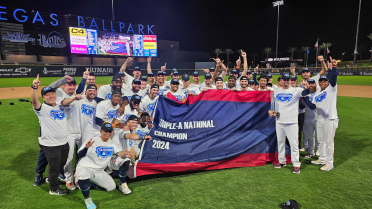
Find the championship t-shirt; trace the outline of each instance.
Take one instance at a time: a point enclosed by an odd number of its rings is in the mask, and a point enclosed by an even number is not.
[[[94,114],[97,104],[95,100],[94,99],[91,103],[86,97],[87,96],[82,96],[83,99],[74,101],[69,105],[69,109],[67,112],[67,125],[68,133],[71,134],[82,134],[84,129],[90,118],[92,118]]]
[[[123,123],[127,122],[128,118],[132,115],[136,115],[138,117],[139,115],[137,109],[133,109],[133,110],[131,109],[130,104],[129,104],[125,106],[123,115],[121,116],[120,116],[119,120],[122,124]]]
[[[279,107],[279,111],[280,115],[278,116],[277,117],[277,123],[286,124],[298,123],[298,114],[299,100],[302,96],[303,89],[298,87],[296,88],[291,87],[287,89],[278,88],[278,89],[274,91],[274,95],[277,103]]]
[[[105,85],[101,86],[98,90],[97,97],[103,99],[103,100],[107,99],[111,99],[112,91],[111,85],[109,84],[110,85]],[[122,95],[124,95],[124,90],[125,89],[121,88]]]
[[[178,101],[180,101],[185,98],[185,97],[184,93],[178,90],[177,92],[173,92],[170,90],[169,90],[165,92],[164,91],[163,96],[167,96],[169,92],[170,93],[176,98],[177,98]]]
[[[329,84],[327,88],[325,90],[321,91],[317,91],[314,96],[312,101],[316,106],[317,120],[337,119],[338,117],[336,103],[337,105],[337,84],[333,87]]]
[[[153,112],[155,108],[157,100],[158,100],[159,96],[157,96],[153,99],[151,99],[148,95],[143,98],[145,99],[142,99],[140,104],[139,106],[139,110],[142,112],[146,112],[151,116],[153,116]]]
[[[63,88],[60,88],[56,89],[56,102],[60,102],[59,103],[63,100],[67,98],[72,98],[76,95],[73,95],[75,94],[69,95],[65,92]]]

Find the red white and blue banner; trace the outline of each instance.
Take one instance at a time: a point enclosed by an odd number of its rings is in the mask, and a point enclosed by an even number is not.
[[[233,92],[229,90],[209,90],[195,97],[188,97],[185,104],[160,96],[155,113],[154,128],[150,131],[153,141],[147,141],[143,144],[141,154],[133,175],[138,176],[171,172],[184,172],[255,166],[262,166],[269,162],[277,161],[277,143],[275,125],[275,118],[269,117],[268,112],[271,106],[270,92],[255,91],[245,92]]]

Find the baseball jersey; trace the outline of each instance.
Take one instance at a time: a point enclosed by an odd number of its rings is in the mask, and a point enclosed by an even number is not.
[[[189,92],[191,92],[197,95],[201,93],[200,89],[198,88],[200,87],[191,87],[189,86],[188,88],[184,88],[184,87],[179,88],[179,91],[183,92],[185,96],[186,99],[187,97]]]
[[[69,95],[65,92],[63,88],[60,88],[56,89],[56,102],[60,102],[59,103],[63,100],[67,98],[72,98],[76,95],[73,95],[75,94]]]
[[[112,105],[111,100],[105,100],[97,104],[96,109],[97,110],[93,113],[93,117],[88,118],[88,122],[85,129],[87,131],[99,131],[101,127],[100,126],[96,124],[95,119],[96,121],[96,117],[102,118],[101,119],[105,122],[111,123],[113,120],[113,119],[118,117],[118,110],[120,106],[119,104],[115,106]]]
[[[127,121],[129,117],[129,116],[134,115],[136,115],[138,117],[139,115],[137,109],[133,109],[133,110],[131,109],[130,104],[129,104],[125,106],[123,115],[121,117],[120,115],[119,121],[122,123],[127,122]]]
[[[97,104],[97,103],[94,99],[91,103],[86,97],[87,96],[82,96],[83,99],[74,101],[69,105],[69,109],[67,112],[67,129],[69,134],[82,134],[85,127],[88,122],[89,119],[92,118],[96,108]]]
[[[142,99],[140,104],[139,106],[139,110],[142,112],[146,112],[151,116],[153,116],[153,111],[155,110],[155,106],[157,101],[159,97],[160,96],[157,96],[153,99],[151,99],[148,95],[143,98],[145,99]]]
[[[295,88],[291,87],[287,89],[278,88],[278,89],[274,91],[274,95],[276,99],[276,101],[279,107],[279,110],[280,116],[277,117],[277,123],[286,124],[297,123],[298,121],[298,114],[299,100],[302,96],[303,89],[301,88]]]
[[[69,107],[65,107],[60,104],[58,101],[55,106],[51,106],[45,103],[41,104],[40,110],[33,110],[38,117],[41,129],[41,134],[38,139],[40,145],[52,147],[57,146],[63,145],[67,143],[67,126],[66,115],[65,111]]]
[[[111,99],[112,91],[111,84],[107,84],[109,85],[104,85],[99,88],[98,90],[97,97],[103,99],[103,100],[107,99]],[[124,90],[125,89],[121,88],[122,95],[124,95]]]
[[[106,142],[102,141],[101,137],[97,137],[93,137],[92,140],[94,142],[91,147],[88,148],[86,155],[82,158],[80,160],[77,167],[86,167],[95,169],[100,170],[102,170],[106,168],[110,162],[112,156],[122,151],[121,147],[117,143],[110,139]],[[88,140],[80,147],[79,151],[83,150],[86,146],[86,143],[90,140]]]
[[[135,94],[139,95],[141,98],[142,99],[145,95],[146,97],[146,90],[140,90],[137,92],[133,91],[133,89],[125,89],[123,95],[124,97],[125,95],[128,99],[128,101],[130,101],[132,96]]]
[[[306,106],[305,111],[305,117],[304,121],[309,122],[317,121],[316,120],[317,116],[316,115],[316,109],[313,110],[311,109],[306,105],[304,106]],[[313,102],[314,100],[314,95],[317,93],[315,92],[306,96],[309,97],[310,102]]]
[[[314,96],[312,102],[317,105],[316,106],[317,120],[337,119],[338,117],[336,105],[337,101],[337,84],[333,87],[329,84],[327,88],[325,90],[321,91],[317,91]]]
[[[165,84],[164,82],[163,86],[160,86],[159,84],[159,95],[158,93],[159,97],[161,94],[162,96],[164,92],[170,89],[170,86]]]
[[[130,87],[134,79],[134,77],[130,75],[125,72],[125,84],[122,85],[124,86],[125,85],[129,87],[129,85]]]
[[[167,96],[169,92],[170,93],[175,97],[176,97],[178,101],[182,100],[182,99],[186,98],[184,92],[183,92],[179,90],[177,92],[173,92],[170,90],[166,91],[163,93],[163,96]]]

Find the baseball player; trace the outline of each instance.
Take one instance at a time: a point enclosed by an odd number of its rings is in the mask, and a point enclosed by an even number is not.
[[[129,116],[134,115],[139,116],[139,112],[138,111],[139,105],[141,101],[141,97],[139,95],[135,94],[131,96],[131,100],[129,104],[125,106],[124,111],[124,113],[120,116],[119,120],[121,123],[125,123],[128,120]]]
[[[129,161],[132,157],[128,151],[122,151],[120,145],[110,139],[113,129],[112,125],[108,123],[104,123],[100,128],[100,135],[92,138],[84,143],[80,148],[78,153],[80,160],[77,166],[75,176],[78,181],[79,186],[85,200],[86,207],[89,209],[97,208],[90,196],[89,190],[91,182],[108,191],[112,191],[117,187],[111,176],[103,170],[110,164],[111,156],[119,156],[124,159],[128,159],[126,163],[122,164],[119,169],[121,185],[120,184],[119,189],[122,193],[127,194],[131,193],[126,183],[126,176],[129,166]]]
[[[82,134],[87,123],[89,119],[93,117],[97,104],[94,99],[97,94],[97,88],[95,84],[89,84],[86,88],[86,93],[84,97],[82,94],[78,94],[73,98],[69,98],[65,99],[60,103],[64,106],[68,106],[69,108],[66,115],[67,119],[67,141],[69,144],[69,153],[66,164],[64,167],[64,172],[66,187],[70,190],[76,189],[72,179],[73,173],[72,161],[74,154],[75,143],[79,148],[82,143]]]
[[[217,90],[221,90],[226,89],[224,87],[224,83],[222,78],[221,77],[217,77],[215,80],[215,86]]]
[[[268,81],[268,78],[266,76],[262,75],[258,78],[259,84],[259,88],[256,90],[261,91],[265,91],[269,90],[273,91],[275,89],[272,89],[266,86]]]
[[[88,68],[83,74],[83,77],[80,83],[77,88],[75,93],[78,94],[84,93],[82,94],[85,95],[86,87],[86,83],[87,85],[91,84],[95,84],[96,79],[95,76],[93,72],[89,72]]]
[[[209,89],[216,89],[215,85],[213,85],[214,80],[212,75],[208,73],[208,74],[205,75],[205,85],[203,89],[201,90],[203,91],[207,91]]]
[[[142,113],[146,112],[153,117],[156,104],[157,101],[159,97],[158,95],[159,93],[159,86],[156,84],[151,85],[150,94],[144,97],[141,102],[139,106],[139,109]]]
[[[201,87],[201,84],[203,84],[199,82],[200,78],[199,73],[198,71],[194,71],[193,73],[192,80],[193,78],[193,83],[191,83],[189,87],[195,87],[199,88],[200,91]]]
[[[301,88],[294,88],[289,85],[290,76],[287,74],[283,75],[284,84],[282,88],[279,88],[274,91],[274,95],[279,106],[280,115],[278,117],[276,112],[269,109],[269,115],[273,117],[276,116],[276,129],[278,145],[278,156],[279,162],[278,164],[274,164],[274,168],[280,168],[286,165],[285,150],[285,140],[287,135],[288,140],[290,144],[291,154],[291,160],[293,164],[294,168],[293,173],[298,174],[300,173],[300,167],[298,141],[298,113],[299,101],[301,97],[306,95],[310,93],[307,84],[304,85],[305,90]]]
[[[199,94],[200,94],[200,90],[199,87],[194,87],[196,86],[192,87],[190,85],[190,81],[189,81],[190,79],[188,74],[183,74],[182,77],[182,81],[183,85],[179,88],[179,91],[183,92],[185,94],[185,98],[187,98],[188,95],[192,95],[195,96]]]
[[[230,90],[234,88],[236,88],[236,77],[232,75],[230,75],[227,81],[227,88],[225,89],[230,89]]]
[[[57,96],[56,102],[60,102],[65,99],[74,97],[74,95],[76,88],[76,80],[72,78],[72,80],[66,84],[64,84],[63,88],[57,88],[56,91],[56,98]]]
[[[248,87],[251,89],[256,90],[256,88],[255,81],[252,79],[248,81]]]
[[[132,81],[132,85],[131,89],[125,89],[124,92],[123,97],[124,95],[124,100],[128,99],[126,100],[130,101],[131,100],[131,96],[135,94],[140,96],[142,99],[146,94],[146,90],[141,90],[141,80],[137,79],[133,79]]]
[[[109,100],[111,99],[112,91],[116,89],[116,90],[120,90],[122,95],[124,94],[124,90],[122,87],[123,83],[122,82],[121,76],[117,74],[115,74],[112,79],[111,84],[101,86],[98,91],[97,98],[96,100],[98,104],[100,101],[108,99]]]
[[[162,71],[158,71],[156,75],[156,83],[159,87],[159,95],[163,95],[164,92],[170,89],[170,86],[167,86],[165,83],[165,82],[164,78],[163,73]]]
[[[174,79],[179,80],[180,80],[180,76],[177,70],[177,69],[174,68],[172,73],[171,76],[171,80],[170,79],[169,81],[165,81],[165,85],[170,86],[171,86],[171,81],[172,80]],[[178,84],[182,87],[183,84],[182,83]]]
[[[320,155],[317,161],[312,161],[313,164],[318,164],[325,165],[319,169],[325,171],[329,171],[334,169],[333,161],[334,157],[334,137],[336,130],[338,126],[338,117],[336,105],[337,101],[337,60],[330,58],[332,63],[328,63],[328,67],[327,76],[320,76],[319,81],[320,91],[316,92],[313,98],[313,102],[316,106],[317,118],[316,128],[317,138],[319,141],[319,147]],[[322,68],[327,70],[327,66],[322,59]]]
[[[33,82],[31,88],[33,89],[31,95],[32,105],[35,113],[38,117],[41,129],[41,133],[39,139],[39,145],[46,157],[49,165],[49,185],[50,189],[49,194],[54,195],[66,195],[68,192],[59,187],[58,178],[58,173],[62,170],[66,162],[69,150],[69,146],[67,142],[67,127],[65,110],[66,108],[56,101],[56,94],[55,89],[48,87],[44,87],[41,92],[42,98],[44,101],[43,105],[39,100],[37,90],[40,84],[39,75],[37,77]]]
[[[140,89],[141,90],[145,92],[145,95],[148,95],[150,91],[150,87],[152,87],[147,83],[148,79],[146,76],[141,76],[140,79],[141,82]]]
[[[178,90],[179,88],[179,81],[176,79],[172,79],[171,82],[171,86],[170,90],[164,92],[163,95],[163,96],[168,97],[170,97],[169,94],[173,95],[177,100],[177,101],[181,101],[182,102],[186,101],[186,98],[184,92],[182,92]]]
[[[240,79],[240,85],[239,89],[236,90],[241,91],[254,91],[254,89],[250,88],[248,85],[249,82],[247,76],[241,76]]]

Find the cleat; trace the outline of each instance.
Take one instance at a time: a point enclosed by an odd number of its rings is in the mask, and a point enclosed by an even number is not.
[[[311,161],[312,164],[319,165],[325,165],[325,162],[324,162],[317,160],[315,161]]]
[[[59,180],[65,182],[66,177],[65,177],[64,173],[60,172],[58,178]]]
[[[127,183],[123,183],[119,186],[119,190],[124,194],[130,194],[131,192],[132,191],[128,188]]]
[[[319,169],[322,171],[329,171],[334,169],[334,166],[330,167],[332,166],[329,166],[325,165]]]
[[[76,186],[72,183],[66,183],[66,187],[70,190],[71,190],[71,191],[76,189]]]
[[[42,182],[43,178],[43,175],[41,174],[37,174],[34,182],[34,186],[39,186],[43,184],[43,180]]]
[[[95,204],[93,202],[91,198],[90,197],[84,200],[86,205],[87,209],[96,209],[97,208]]]
[[[273,164],[274,166],[274,168],[278,168],[285,167],[287,165],[285,164]]]
[[[69,193],[68,191],[61,189],[63,188],[58,188],[58,189],[54,191],[50,190],[49,193],[49,194],[53,195],[57,195],[61,196],[65,195]]]
[[[300,174],[300,167],[294,167],[293,173],[298,174]]]
[[[314,155],[307,154],[305,157],[307,159],[308,159],[314,156]]]

